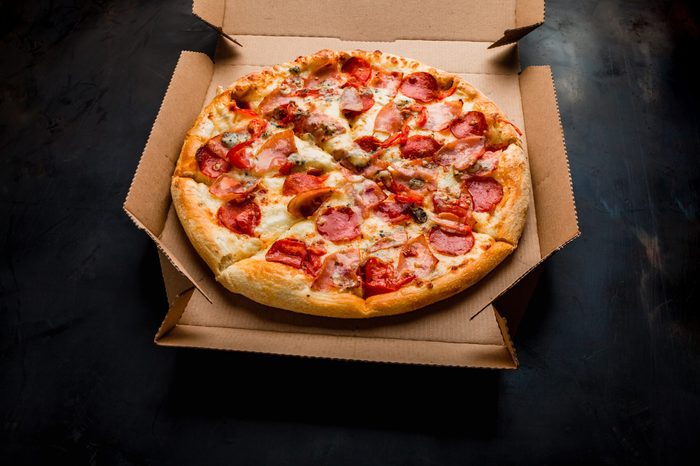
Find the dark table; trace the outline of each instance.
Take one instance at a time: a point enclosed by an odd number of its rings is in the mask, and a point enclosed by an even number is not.
[[[189,0],[173,2],[3,2],[1,9],[0,125],[2,152],[0,175],[0,463],[5,464],[363,464],[697,464],[700,447],[700,332],[699,295],[700,81],[691,69],[700,56],[699,8],[679,1],[547,1],[547,23],[522,41],[522,63],[553,65],[583,236],[544,265],[542,278],[516,338],[521,369],[506,372],[351,363],[156,347],[151,340],[167,308],[155,247],[123,214],[121,204],[181,49],[214,52],[215,33],[191,15]],[[391,396],[398,390],[412,399],[408,404]]]

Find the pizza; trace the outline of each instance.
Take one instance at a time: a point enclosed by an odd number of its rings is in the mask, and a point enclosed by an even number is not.
[[[225,288],[263,304],[302,313],[347,318],[380,316],[411,311],[455,294],[477,283],[515,249],[525,223],[531,187],[528,164],[518,128],[508,120],[495,104],[461,78],[407,58],[381,52],[325,50],[245,76],[221,91],[203,110],[186,136],[170,187],[174,206],[189,240]]]

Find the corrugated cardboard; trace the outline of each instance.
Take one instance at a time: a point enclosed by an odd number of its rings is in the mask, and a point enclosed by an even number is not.
[[[406,0],[396,9],[389,0],[356,0],[343,2],[248,0],[227,1],[195,0],[193,12],[225,35],[236,39],[242,48],[223,38],[219,43],[215,63],[202,53],[182,52],[142,157],[124,207],[136,224],[145,230],[158,245],[170,309],[155,339],[161,345],[226,349],[290,355],[404,363],[505,368],[518,366],[504,316],[517,316],[524,308],[532,288],[531,278],[504,294],[546,258],[579,234],[569,172],[551,72],[548,67],[529,68],[519,74],[517,43],[489,49],[496,42],[507,45],[542,23],[544,16],[543,0],[444,1],[427,4],[424,0]],[[184,136],[203,106],[224,86],[247,73],[325,48],[382,50],[407,56],[461,75],[495,101],[516,125],[525,130],[534,190],[525,230],[517,251],[476,286],[452,298],[405,315],[364,320],[339,320],[297,314],[264,306],[223,289],[189,243],[172,208],[169,192],[170,179]],[[376,14],[381,24],[367,20],[371,11],[392,11],[392,15]]]

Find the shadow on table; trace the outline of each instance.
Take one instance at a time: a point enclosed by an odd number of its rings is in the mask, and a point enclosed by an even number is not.
[[[179,350],[169,396],[165,408],[177,415],[199,415],[217,419],[224,418],[296,422],[393,429],[421,432],[488,437],[495,433],[499,372],[492,370],[477,370],[349,362],[198,350]]]

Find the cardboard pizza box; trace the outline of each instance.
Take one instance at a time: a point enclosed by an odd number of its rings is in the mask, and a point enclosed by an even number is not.
[[[429,3],[424,0],[402,0],[400,8],[391,0],[346,0],[342,3],[313,0],[282,2],[275,0],[194,0],[192,12],[221,33],[214,62],[205,54],[182,51],[123,207],[133,221],[151,237],[160,250],[162,270],[170,308],[154,340],[158,345],[222,349],[299,356],[402,363],[502,368],[517,368],[517,360],[504,315],[516,320],[526,306],[537,277],[529,272],[579,234],[571,182],[551,70],[547,66],[519,69],[517,40],[544,21],[544,0],[445,0]],[[405,315],[361,320],[345,320],[302,315],[261,305],[221,287],[188,241],[171,204],[170,180],[185,134],[203,107],[214,97],[218,86],[225,86],[244,75],[268,65],[284,62],[326,48],[380,50],[421,60],[429,65],[462,75],[501,107],[513,122],[525,131],[525,142],[531,168],[533,192],[526,226],[517,250],[477,285],[451,298]]]

